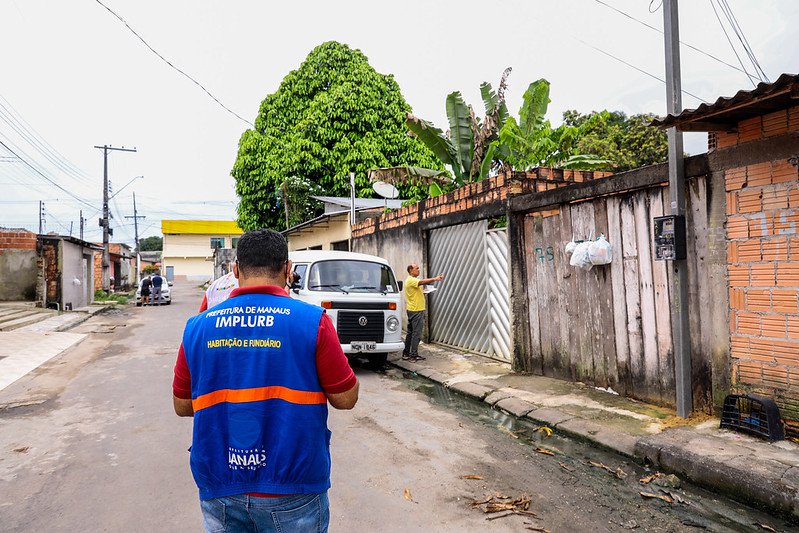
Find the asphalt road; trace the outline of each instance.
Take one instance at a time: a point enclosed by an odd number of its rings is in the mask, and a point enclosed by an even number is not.
[[[685,531],[698,524],[719,531],[746,530],[762,517],[705,493],[691,493],[692,505],[670,505],[658,500],[646,500],[636,493],[640,469],[618,458],[562,441],[527,442],[502,418],[491,418],[398,370],[377,373],[355,365],[361,384],[361,400],[353,411],[331,411],[333,467],[331,499],[331,531],[524,531],[533,526],[553,531]],[[129,307],[96,317],[74,331],[92,333],[88,339],[0,393],[0,530],[9,532],[58,531],[165,532],[202,531],[196,490],[187,465],[192,421],[174,416],[171,401],[172,368],[184,322],[198,308],[202,291],[187,283],[175,285],[173,305],[150,308]],[[529,513],[491,519],[472,501],[510,501],[530,497]],[[624,479],[587,463],[593,459],[625,474]],[[537,445],[555,450],[556,456],[535,452]],[[707,521],[708,509],[716,518]]]

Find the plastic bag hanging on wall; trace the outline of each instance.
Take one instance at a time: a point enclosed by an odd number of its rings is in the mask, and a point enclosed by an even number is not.
[[[589,242],[588,253],[589,259],[592,265],[601,265],[610,264],[612,261],[612,245],[607,240],[603,234],[600,234],[596,241]]]
[[[586,270],[590,270],[593,265],[591,262],[588,251],[589,247],[592,243],[591,241],[585,241],[577,244],[570,258],[570,265]]]

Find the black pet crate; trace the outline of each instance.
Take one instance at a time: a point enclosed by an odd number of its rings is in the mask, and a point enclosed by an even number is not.
[[[722,411],[720,427],[747,433],[773,441],[784,440],[784,431],[778,408],[774,401],[765,397],[747,394],[745,395],[731,394],[725,397]]]

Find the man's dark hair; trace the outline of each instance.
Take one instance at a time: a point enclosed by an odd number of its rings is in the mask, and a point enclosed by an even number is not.
[[[249,231],[243,234],[237,244],[237,261],[240,269],[247,275],[278,275],[288,260],[288,245],[282,234],[270,229],[259,229]]]
[[[414,264],[409,264],[407,267],[407,272],[410,273],[414,266]]]

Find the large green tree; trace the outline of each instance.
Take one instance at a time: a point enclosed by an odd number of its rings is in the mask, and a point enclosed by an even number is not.
[[[163,242],[162,237],[156,236],[150,236],[139,240],[140,251],[161,251],[163,246]]]
[[[370,66],[364,53],[332,40],[316,47],[299,67],[284,78],[278,90],[263,100],[253,129],[246,130],[240,140],[237,158],[232,171],[239,197],[238,223],[243,228],[269,227],[282,230],[285,226],[285,210],[281,203],[283,182],[287,177],[294,176],[320,186],[328,195],[349,196],[349,172],[355,172],[357,195],[363,197],[373,196],[368,177],[370,168],[409,166],[442,169],[442,164],[419,140],[408,135],[404,115],[411,110],[392,75],[379,74]],[[399,184],[401,197],[416,199],[426,196],[426,190],[415,184]]]
[[[623,171],[667,161],[668,145],[666,131],[648,125],[656,118],[654,114],[637,114],[628,117],[625,113],[618,111],[609,112],[605,111],[582,114],[574,110],[568,110],[563,115],[565,125],[579,127],[582,131],[575,144],[578,150],[587,153],[591,153],[611,161],[608,165],[603,166],[602,170]]]

